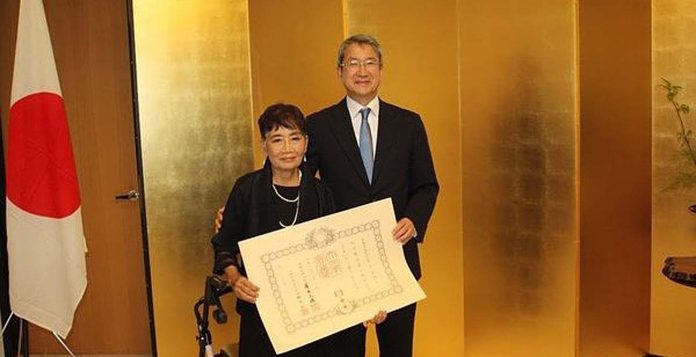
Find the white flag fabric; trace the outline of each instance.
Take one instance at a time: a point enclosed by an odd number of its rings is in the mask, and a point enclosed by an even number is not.
[[[66,338],[72,326],[75,311],[87,286],[85,256],[86,248],[82,225],[80,196],[68,125],[42,0],[21,0],[11,95],[6,167],[7,237],[10,307],[17,316]]]

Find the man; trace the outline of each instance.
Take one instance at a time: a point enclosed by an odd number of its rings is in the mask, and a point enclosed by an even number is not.
[[[340,47],[337,62],[337,72],[346,90],[346,97],[336,104],[307,117],[307,131],[310,139],[307,154],[307,163],[311,173],[318,171],[325,184],[332,190],[338,212],[385,198],[391,197],[398,223],[392,232],[395,239],[403,244],[405,258],[412,273],[418,280],[421,275],[417,243],[422,243],[434,207],[439,188],[424,126],[418,114],[387,103],[378,98],[383,62],[381,47],[375,38],[368,35],[355,35],[344,40]],[[389,314],[385,321],[376,325],[381,356],[411,356],[416,305],[412,304]],[[349,356],[365,356],[365,325],[358,325],[339,333],[338,352]],[[382,322],[383,316],[375,316],[375,322]]]

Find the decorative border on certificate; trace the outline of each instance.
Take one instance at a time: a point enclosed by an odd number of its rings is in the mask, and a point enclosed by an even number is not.
[[[327,228],[316,229],[307,234],[305,242],[264,254],[260,258],[271,286],[274,302],[282,318],[286,331],[291,334],[301,329],[330,318],[336,315],[349,313],[359,306],[371,303],[393,295],[401,293],[403,289],[394,275],[386,255],[379,221],[375,220],[362,224],[353,226],[335,233]],[[333,245],[339,241],[363,232],[371,232],[382,267],[390,286],[388,289],[384,289],[373,294],[363,296],[348,300],[343,295],[343,290],[339,288],[334,292],[334,296],[338,302],[334,307],[321,313],[312,295],[306,282],[304,286],[309,294],[313,309],[316,313],[300,320],[293,321],[288,310],[277,281],[273,266],[274,262],[290,255],[313,249],[319,249]],[[318,266],[317,271],[324,278],[333,276],[341,269],[339,259],[334,252],[330,252],[321,256],[317,256],[314,263]],[[363,239],[362,247],[367,252],[369,248]],[[372,275],[376,274],[372,269]]]

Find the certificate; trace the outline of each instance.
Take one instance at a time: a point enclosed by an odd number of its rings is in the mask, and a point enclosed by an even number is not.
[[[392,311],[425,298],[425,295],[407,266],[401,244],[393,240],[391,231],[396,224],[391,199],[385,199],[380,201],[337,213],[239,242],[239,244],[248,279],[260,288],[256,304],[275,351],[279,354],[304,345],[370,319],[380,310]]]

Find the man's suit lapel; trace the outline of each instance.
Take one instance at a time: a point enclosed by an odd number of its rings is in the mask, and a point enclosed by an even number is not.
[[[356,172],[358,172],[364,184],[369,187],[369,184],[366,172],[363,165],[358,146],[353,129],[350,116],[345,99],[334,106],[331,128],[337,141],[345,153],[348,159]]]
[[[398,129],[398,123],[389,105],[383,101],[380,100],[378,132],[377,137],[377,143],[374,166],[373,169],[373,186],[378,180],[380,175],[383,171],[388,162],[388,158],[394,143],[397,138]]]

